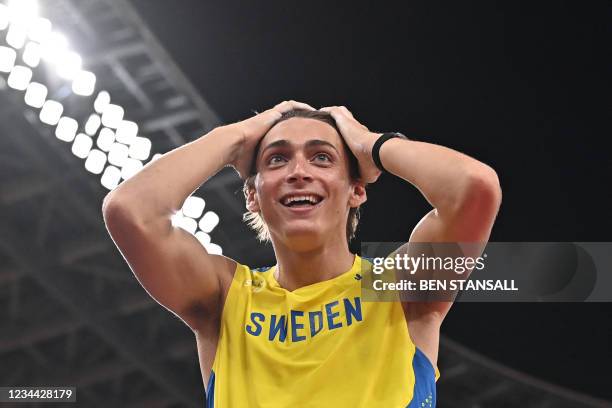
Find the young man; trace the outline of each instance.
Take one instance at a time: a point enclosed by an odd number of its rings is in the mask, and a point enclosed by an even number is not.
[[[395,302],[362,302],[359,273],[367,261],[349,251],[348,242],[354,233],[358,208],[366,199],[365,184],[375,182],[383,169],[415,185],[434,208],[416,226],[409,239],[413,242],[487,242],[502,198],[496,174],[491,168],[461,153],[436,145],[396,138],[377,143],[381,135],[370,132],[344,107],[323,108],[318,112],[308,105],[290,100],[244,121],[215,129],[203,137],[169,152],[107,195],[102,212],[109,232],[141,284],[156,300],[183,320],[195,332],[203,378],[207,388],[207,405],[213,407],[376,407],[435,406],[435,387],[440,326],[452,303],[448,302],[399,303]],[[245,191],[251,224],[258,228],[260,239],[270,238],[277,260],[275,267],[255,270],[222,256],[208,254],[191,234],[172,226],[170,218],[197,187],[226,165],[233,165],[245,181]]]

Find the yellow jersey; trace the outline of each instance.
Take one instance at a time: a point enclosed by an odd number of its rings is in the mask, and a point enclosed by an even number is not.
[[[439,373],[422,351],[416,348],[410,337],[402,306],[400,302],[363,302],[361,295],[362,266],[371,268],[371,262],[356,255],[351,269],[334,278],[289,291],[280,286],[274,276],[275,267],[253,269],[238,263],[222,312],[219,340],[207,389],[206,407],[214,408],[273,407],[436,407],[436,383]]]

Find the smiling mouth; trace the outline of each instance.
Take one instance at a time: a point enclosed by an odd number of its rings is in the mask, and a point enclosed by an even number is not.
[[[316,195],[310,195],[306,196],[287,197],[281,200],[280,201],[283,206],[291,208],[310,208],[318,206],[324,199],[320,196]]]

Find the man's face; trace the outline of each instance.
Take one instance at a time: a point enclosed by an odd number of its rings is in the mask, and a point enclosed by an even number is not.
[[[319,120],[306,118],[292,118],[275,125],[262,140],[256,160],[257,176],[255,180],[255,191],[249,199],[248,206],[251,211],[259,211],[269,228],[271,235],[291,245],[296,245],[302,248],[325,240],[346,239],[346,223],[350,207],[356,207],[365,201],[365,190],[361,184],[350,181],[347,152],[339,135],[333,127]]]

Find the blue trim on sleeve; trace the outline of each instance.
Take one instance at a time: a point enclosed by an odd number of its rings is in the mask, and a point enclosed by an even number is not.
[[[413,370],[415,378],[415,382],[412,399],[410,403],[406,408],[436,408],[436,394],[435,371],[431,363],[425,354],[420,349],[415,347],[415,354],[413,358]]]
[[[207,385],[206,401],[205,408],[214,408],[214,396],[215,378],[215,374],[213,370],[211,370],[211,374]]]

